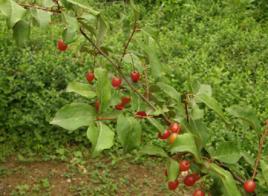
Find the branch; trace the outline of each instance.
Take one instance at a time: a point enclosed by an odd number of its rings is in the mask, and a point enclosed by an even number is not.
[[[60,7],[58,3],[57,5],[57,9],[54,9],[46,7],[42,7],[37,5],[29,4],[18,3],[19,5],[26,9],[32,9],[30,8],[42,10],[48,12],[57,13],[61,13],[62,11],[61,12],[61,7]]]
[[[268,135],[268,121],[266,121],[266,126],[264,131],[259,141],[258,152],[255,163],[253,171],[252,179],[254,179],[256,176],[258,166],[261,159],[262,154],[263,146],[265,142],[265,140]]]
[[[111,63],[117,71],[122,78],[127,84],[133,92],[137,94],[142,100],[154,110],[157,110],[157,108],[140,93],[128,80],[125,76],[120,68],[120,66],[116,63],[105,53],[100,49],[88,35],[84,32],[82,28],[80,28],[81,35],[82,34],[85,38],[86,40],[90,42],[97,51]],[[163,114],[161,115],[166,122],[170,124],[171,122],[166,115]]]
[[[121,64],[123,59],[126,54],[128,47],[136,31],[137,25],[137,20],[135,20],[133,26],[132,31],[127,41],[124,45],[124,49],[121,57],[119,63]]]

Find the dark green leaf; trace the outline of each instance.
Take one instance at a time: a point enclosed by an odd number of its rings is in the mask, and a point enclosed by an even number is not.
[[[166,127],[162,126],[162,124],[155,119],[153,118],[146,118],[153,126],[157,128],[158,131],[162,132],[162,131],[166,129],[164,128]]]
[[[95,121],[95,109],[91,106],[87,104],[83,103],[72,103],[66,105],[59,110],[56,114],[54,118],[50,123],[56,125],[63,127],[65,129],[72,131],[76,129],[84,126],[88,126],[94,119]]]
[[[17,22],[13,28],[13,36],[16,41],[17,44],[19,45],[23,45],[28,41],[30,34],[30,27],[29,23],[26,22],[26,21],[20,20],[22,21]]]

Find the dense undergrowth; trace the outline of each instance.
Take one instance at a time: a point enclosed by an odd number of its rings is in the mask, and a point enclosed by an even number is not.
[[[161,61],[165,66],[166,72],[170,80],[165,82],[174,85],[179,92],[188,91],[195,82],[210,84],[213,89],[213,95],[224,106],[235,104],[251,106],[257,111],[259,118],[263,121],[268,115],[268,97],[267,90],[268,80],[267,61],[268,51],[268,36],[267,9],[263,0],[250,3],[237,3],[230,1],[173,1],[141,1],[142,19],[141,25],[155,36],[161,49]],[[60,27],[55,26],[47,32],[43,32],[36,30],[32,31],[31,44],[26,48],[18,48],[13,41],[9,30],[1,24],[0,43],[0,136],[0,159],[2,160],[8,155],[12,154],[16,151],[27,157],[37,155],[53,154],[67,144],[81,144],[88,147],[89,143],[86,139],[84,129],[70,133],[60,128],[49,125],[49,120],[62,105],[79,98],[63,93],[68,81],[77,79],[84,80],[84,74],[92,65],[92,60],[88,55],[78,61],[75,43],[67,53],[59,53],[55,48],[55,42],[60,36]],[[250,153],[256,152],[258,136],[241,122],[227,132],[216,116],[209,114],[207,117],[209,124],[208,136],[209,134],[208,146],[214,147],[218,141],[239,141],[239,145]],[[111,18],[112,26],[120,25],[123,19],[124,28],[129,30],[130,20],[127,9],[122,2],[100,1],[96,2],[90,1],[94,6],[102,10],[107,18]],[[122,44],[117,40],[124,40],[125,36],[116,29],[111,29],[115,36],[108,37],[109,46],[116,50],[120,50]],[[155,138],[155,132],[145,132],[144,137],[146,141]],[[266,145],[265,151],[267,155],[268,149]],[[238,139],[242,134],[243,140]],[[129,45],[131,49],[135,45]],[[48,156],[52,158],[56,156]]]

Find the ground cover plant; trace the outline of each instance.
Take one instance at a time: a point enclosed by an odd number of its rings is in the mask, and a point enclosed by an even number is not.
[[[216,78],[226,74],[226,79],[232,78],[223,66],[215,67],[210,73],[201,70],[206,67],[205,63],[216,61],[221,64],[221,58],[229,58],[219,54],[225,51],[213,44],[213,40],[224,39],[224,33],[212,38],[211,56],[203,56],[203,51],[208,48],[197,48],[198,39],[186,44],[192,50],[198,49],[197,57],[186,54],[185,48],[170,49],[175,45],[160,46],[156,38],[166,44],[168,40],[152,28],[145,27],[142,21],[144,12],[138,6],[131,3],[127,4],[127,8],[130,14],[113,23],[106,19],[104,14],[91,7],[71,0],[51,2],[47,1],[43,4],[16,3],[12,1],[2,1],[1,10],[6,17],[8,26],[14,31],[14,38],[19,46],[25,46],[30,33],[30,23],[41,27],[49,24],[51,20],[57,24],[63,24],[63,34],[59,37],[55,47],[62,53],[66,53],[74,45],[73,51],[79,51],[78,56],[89,55],[92,60],[88,70],[84,75],[84,82],[72,81],[67,85],[66,92],[75,93],[84,97],[62,107],[51,121],[52,124],[62,127],[71,133],[82,127],[88,127],[83,135],[91,142],[91,153],[93,157],[100,156],[103,150],[110,149],[115,144],[126,153],[137,152],[136,156],[149,155],[164,157],[167,161],[166,168],[163,168],[163,175],[166,175],[167,187],[171,190],[187,190],[189,186],[192,195],[239,195],[250,193],[261,195],[267,194],[267,150],[263,149],[268,130],[265,121],[267,94],[265,90],[265,82],[267,78],[267,72],[262,64],[256,66],[253,59],[238,62],[255,65],[253,69],[231,67],[235,70],[247,70],[255,83],[249,90],[260,90],[263,96],[254,100],[259,114],[244,100],[242,106],[239,100],[240,90],[230,93],[222,93],[219,89],[215,94],[223,101],[219,102],[212,95],[212,89],[210,85],[196,82],[201,78],[214,73],[214,86],[219,88],[225,84]],[[197,16],[189,14],[189,18],[180,18],[187,21],[184,28],[189,30],[183,33],[193,34],[201,32],[206,28],[198,27],[194,30],[191,26],[192,19],[199,20]],[[174,63],[190,65],[194,66],[175,69]],[[264,81],[262,86],[256,86],[258,75]],[[177,87],[179,82],[185,84],[180,92]],[[179,59],[171,58],[173,62],[168,60],[172,53]],[[169,13],[170,6],[166,6],[163,12]],[[181,1],[182,7],[186,9],[188,4]],[[200,74],[191,74],[200,69]],[[170,30],[166,35],[174,36]],[[238,51],[234,45],[233,54]],[[231,99],[234,105],[227,105]],[[117,39],[112,39],[114,31]],[[234,77],[244,77],[243,73]],[[164,65],[163,61],[167,61],[169,66]],[[160,19],[164,24],[166,19]],[[159,28],[163,24],[156,24]],[[251,134],[245,136],[246,131]],[[18,190],[25,190],[25,186]],[[224,10],[230,12],[235,10]],[[159,58],[164,55],[163,59]]]

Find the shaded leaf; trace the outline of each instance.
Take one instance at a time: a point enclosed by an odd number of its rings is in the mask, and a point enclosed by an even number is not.
[[[90,98],[94,98],[96,95],[96,94],[89,85],[89,84],[82,83],[78,82],[70,82],[67,87],[66,92],[74,92],[80,95],[90,99]]]
[[[195,142],[194,135],[190,133],[187,133],[179,135],[171,146],[170,150],[172,154],[179,152],[189,152],[193,154],[196,160],[196,161],[200,162],[201,161],[200,154],[198,150],[197,146]]]
[[[13,28],[13,36],[15,40],[18,45],[24,45],[28,40],[30,36],[30,27],[29,23],[25,22],[27,21],[22,20],[18,22],[17,22]]]
[[[268,165],[267,161],[261,160],[260,163],[260,165],[263,177],[265,180],[267,187],[268,185]]]
[[[104,149],[108,149],[112,147],[114,143],[114,132],[106,125],[100,122],[99,122],[97,128],[94,123],[90,124],[87,130],[87,137],[90,141],[92,145],[92,150],[93,156],[98,156],[102,150],[103,151]]]
[[[173,181],[177,179],[179,172],[179,166],[178,162],[172,159],[169,159],[167,169],[168,179],[169,181]]]
[[[142,148],[140,152],[142,154],[151,155],[163,157],[168,157],[167,153],[163,150],[164,149],[158,146],[152,145],[154,144],[148,144]]]
[[[165,130],[165,127],[159,122],[155,119],[153,118],[145,118],[155,127],[156,127],[158,131],[163,132],[161,131]]]
[[[65,129],[72,131],[78,128],[90,125],[88,124],[94,120],[95,120],[95,109],[89,105],[84,103],[70,103],[72,104],[68,104],[63,107],[58,111],[53,119],[50,123],[56,125],[57,125]]]
[[[157,84],[164,92],[166,94],[172,98],[174,100],[179,103],[181,103],[181,94],[177,92],[177,90],[171,86],[162,82],[158,82]]]
[[[252,108],[248,106],[244,106],[234,105],[226,109],[226,110],[229,114],[233,116],[241,119],[249,123],[255,130],[259,131],[260,123],[257,117],[256,111]]]
[[[69,44],[73,42],[78,38],[77,33],[78,32],[74,29],[69,27],[70,28],[65,28],[62,34],[62,35],[64,42],[64,43]]]
[[[116,128],[119,141],[123,147],[126,152],[130,151],[138,147],[140,147],[139,146],[141,142],[141,126],[139,122],[135,118],[131,117],[125,117],[122,115],[121,114],[118,118],[117,123],[117,128]]]
[[[51,13],[38,9],[34,10],[31,11],[31,12],[33,16],[41,28],[43,28],[48,27],[46,26],[50,23],[51,19]]]
[[[70,9],[75,9],[80,8],[85,10],[94,15],[98,15],[101,13],[97,11],[90,7],[77,2],[72,0],[61,0],[61,1],[63,4],[65,8]]]
[[[242,156],[239,148],[237,144],[237,142],[232,142],[229,141],[225,142],[221,142],[217,148],[216,149],[212,156],[212,158],[217,159],[225,163],[234,164],[238,162],[241,157]]]

